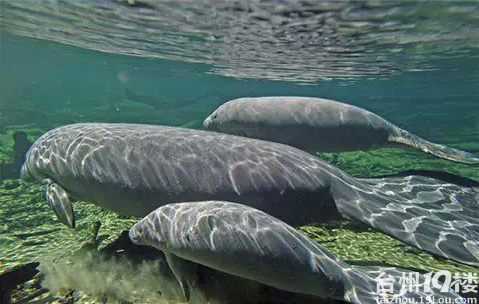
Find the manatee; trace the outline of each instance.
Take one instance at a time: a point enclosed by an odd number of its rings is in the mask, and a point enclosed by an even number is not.
[[[194,275],[191,274],[191,265],[187,261],[192,262],[280,289],[319,297],[325,299],[343,300],[352,303],[404,303],[410,303],[431,297],[446,303],[455,303],[463,298],[446,287],[444,293],[436,289],[426,293],[422,285],[427,279],[420,274],[418,278],[418,291],[401,289],[401,274],[409,271],[393,268],[354,266],[348,265],[321,246],[287,224],[259,210],[236,203],[220,201],[172,203],[159,208],[134,225],[129,232],[130,238],[135,244],[152,246],[164,252],[171,268],[181,285],[184,295],[188,300],[190,286],[195,287]],[[381,273],[387,278],[392,277],[395,281],[392,292],[388,293],[378,291],[378,277]]]
[[[204,122],[204,127],[210,130],[253,138],[272,141],[289,145],[304,150],[312,152],[338,152],[401,147],[412,147],[439,158],[466,164],[479,165],[479,157],[470,153],[430,142],[396,126],[388,121],[373,113],[355,106],[327,99],[306,97],[287,97],[280,96],[274,97],[242,98],[231,100],[217,108]]]
[[[22,174],[24,179],[33,178],[45,183],[48,201],[61,221],[72,228],[75,221],[71,198],[95,204],[122,215],[143,217],[164,204],[192,201],[222,200],[243,204],[263,211],[291,225],[317,223],[343,218],[360,222],[418,248],[443,257],[479,267],[479,235],[478,182],[470,181],[468,186],[446,182],[429,176],[414,175],[373,178],[356,178],[304,151],[282,144],[214,132],[162,126],[127,124],[85,123],[62,126],[41,136],[28,151]]]

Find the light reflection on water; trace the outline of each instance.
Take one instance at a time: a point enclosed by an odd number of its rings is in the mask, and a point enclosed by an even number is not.
[[[290,0],[262,1],[224,1],[214,0],[192,1],[37,1],[0,1],[0,7],[2,11],[1,26],[7,32],[19,35],[46,39],[100,51],[137,56],[173,59],[211,64],[210,73],[233,77],[301,81],[305,82],[334,77],[381,76],[392,75],[407,71],[420,71],[437,69],[427,60],[463,56],[470,56],[469,52],[479,46],[479,6],[467,1],[399,1],[381,0],[359,1],[305,1],[299,2]]]

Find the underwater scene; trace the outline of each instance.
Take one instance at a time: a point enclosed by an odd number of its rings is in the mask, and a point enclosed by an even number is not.
[[[473,1],[326,0],[322,1],[257,0],[240,1],[202,0],[195,1],[131,0],[0,0],[0,303],[249,303],[478,303],[479,285],[479,2]]]

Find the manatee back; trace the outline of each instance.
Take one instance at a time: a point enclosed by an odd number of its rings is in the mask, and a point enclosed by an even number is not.
[[[144,216],[158,207],[168,203],[196,200],[226,200],[249,204],[294,224],[326,220],[338,216],[337,211],[323,208],[333,208],[329,189],[331,172],[339,170],[303,151],[284,145],[212,132],[169,127],[126,124],[77,124],[62,127],[49,132],[36,141],[28,153],[24,171],[38,179],[49,178],[54,180],[76,198],[102,206],[123,215]]]
[[[241,98],[230,101],[219,107],[205,122],[205,126],[226,133],[272,141],[287,144],[307,151],[335,152],[371,149],[387,145],[388,139],[392,126],[389,122],[366,110],[347,104],[320,98],[296,97],[262,97],[258,98]]]

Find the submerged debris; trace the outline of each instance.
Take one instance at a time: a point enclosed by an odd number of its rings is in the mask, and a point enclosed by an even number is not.
[[[11,299],[11,294],[14,289],[19,285],[27,282],[31,280],[36,276],[39,271],[37,268],[39,266],[39,262],[29,262],[31,263],[21,264],[17,265],[10,269],[1,271],[0,274],[0,303],[10,303]]]

